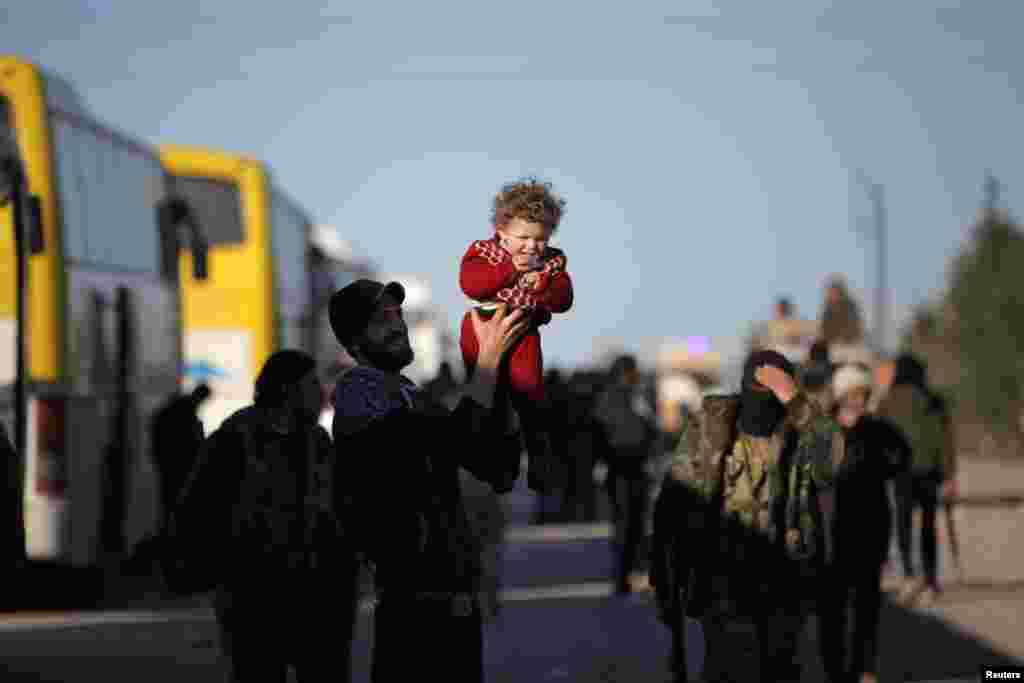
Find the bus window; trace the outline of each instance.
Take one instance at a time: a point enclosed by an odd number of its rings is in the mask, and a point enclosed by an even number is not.
[[[71,260],[82,264],[150,272],[159,271],[159,236],[155,220],[155,205],[162,197],[154,196],[154,188],[162,187],[162,169],[157,160],[126,143],[122,143],[109,133],[101,134],[92,127],[56,113],[52,121],[56,139],[55,152],[64,227],[65,255]]]
[[[232,182],[189,176],[174,176],[173,185],[176,194],[187,201],[204,233],[208,246],[238,244],[242,244],[245,237],[242,219],[240,193],[237,185]]]
[[[309,223],[300,211],[278,192],[271,192],[272,247],[275,259],[275,267],[279,299],[279,312],[281,316],[281,343],[283,348],[306,348],[309,344],[307,333],[303,328],[309,314],[310,278],[308,257]]]

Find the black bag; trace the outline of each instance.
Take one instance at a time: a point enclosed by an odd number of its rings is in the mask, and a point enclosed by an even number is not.
[[[652,409],[647,397],[640,392],[628,387],[613,387],[600,397],[596,409],[596,418],[603,428],[610,446],[614,449],[640,449],[653,441],[655,430],[653,423],[653,413],[645,414]]]

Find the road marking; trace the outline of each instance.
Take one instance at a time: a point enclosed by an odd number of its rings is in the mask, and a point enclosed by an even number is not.
[[[505,541],[525,543],[534,542],[559,542],[602,539],[610,539],[613,535],[612,525],[607,523],[598,523],[596,524],[540,525],[510,527],[505,534]]]
[[[614,594],[614,585],[610,582],[591,582],[593,583],[524,588],[511,588],[502,590],[500,594],[502,602],[517,602],[539,600],[583,598],[598,598],[609,597]]]
[[[14,613],[0,616],[0,633],[31,630],[78,628],[94,626],[212,621],[214,617],[213,608],[173,608],[162,610],[124,610],[95,612],[91,611],[77,611],[46,613]],[[615,593],[612,582],[594,582],[589,583],[553,586],[502,589],[500,596],[501,602],[521,602],[539,600],[609,597]],[[360,601],[360,612],[371,613],[376,605],[372,597]]]
[[[213,620],[213,608],[177,608],[166,610],[149,610],[88,612],[32,613],[12,614],[0,616],[0,632],[9,632],[27,630],[73,628],[95,626],[200,621]]]

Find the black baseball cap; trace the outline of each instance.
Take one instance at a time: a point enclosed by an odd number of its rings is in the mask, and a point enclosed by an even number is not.
[[[360,279],[350,284],[333,294],[329,303],[329,318],[332,329],[339,343],[346,345],[357,335],[365,329],[382,297],[386,294],[390,294],[401,304],[405,298],[405,289],[399,282],[382,283],[366,279]]]

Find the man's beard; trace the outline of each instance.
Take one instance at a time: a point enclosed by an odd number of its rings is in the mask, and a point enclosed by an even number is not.
[[[386,372],[399,372],[414,361],[414,352],[410,345],[403,344],[398,348],[387,347],[375,349],[363,347],[362,353],[372,366]]]

